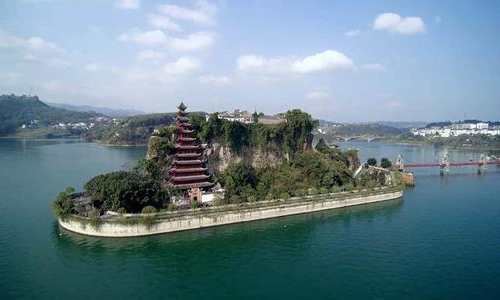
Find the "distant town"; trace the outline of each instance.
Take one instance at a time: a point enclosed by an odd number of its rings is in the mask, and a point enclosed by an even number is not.
[[[485,122],[477,121],[465,121],[463,122],[453,123],[449,122],[439,123],[432,123],[424,128],[416,128],[411,130],[412,134],[417,136],[432,137],[449,137],[465,135],[480,135],[478,134],[494,136],[500,135],[500,126],[496,123]]]

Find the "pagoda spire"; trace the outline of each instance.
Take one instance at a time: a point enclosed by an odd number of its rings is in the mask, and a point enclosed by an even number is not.
[[[184,111],[188,108],[187,107],[183,102],[182,100],[180,104],[177,108],[180,110],[178,111]]]
[[[178,131],[175,138],[176,142],[175,149],[176,147],[174,158],[171,169],[169,170],[170,176],[168,184],[172,187],[182,190],[186,190],[194,188],[208,188],[214,185],[210,180],[210,176],[207,172],[205,165],[205,161],[202,157],[202,148],[189,121],[188,113],[185,111],[187,107],[182,101],[178,108],[179,110],[176,117],[176,124]]]

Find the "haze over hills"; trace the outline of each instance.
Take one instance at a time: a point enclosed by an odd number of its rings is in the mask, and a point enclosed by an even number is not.
[[[44,102],[51,106],[79,112],[94,112],[102,114],[113,118],[118,117],[127,117],[129,116],[146,114],[148,113],[143,111],[132,109],[116,109],[104,107],[98,107],[86,105],[74,105],[63,103]]]
[[[0,97],[0,110],[1,116],[0,135],[7,135],[15,133],[23,124],[30,125],[30,128],[43,126],[47,127],[61,123],[69,123],[86,122],[90,124],[90,119],[97,117],[119,117],[129,124],[136,124],[132,127],[145,127],[157,126],[165,123],[169,123],[173,113],[145,113],[137,110],[125,109],[115,109],[83,105],[79,106],[61,103],[44,103],[36,96],[26,96],[4,95]],[[326,120],[320,120],[320,127],[335,127],[335,132],[340,135],[364,134],[379,135],[381,136],[398,134],[410,128],[426,126],[425,122],[384,122],[362,123],[343,123]],[[37,122],[39,126],[33,126],[32,122]],[[198,112],[198,114],[206,115],[206,112]],[[109,131],[109,126],[106,126],[105,131]],[[107,123],[112,122],[109,119]]]

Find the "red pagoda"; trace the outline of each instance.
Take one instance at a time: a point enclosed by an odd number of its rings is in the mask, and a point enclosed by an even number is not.
[[[189,118],[184,103],[181,103],[178,107],[179,110],[176,117],[176,124],[178,131],[176,138],[176,152],[172,163],[172,167],[169,171],[171,176],[169,180],[169,185],[177,189],[187,191],[191,189],[206,189],[214,185],[209,179],[210,175],[207,174],[207,169],[205,166],[205,162],[202,156],[202,148],[197,138],[194,137],[194,130],[189,122]]]

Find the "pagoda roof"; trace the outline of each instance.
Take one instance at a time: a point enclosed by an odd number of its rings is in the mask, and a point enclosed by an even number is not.
[[[192,141],[196,141],[196,138],[188,137],[178,137],[178,140],[181,141],[188,142]]]
[[[173,164],[184,165],[192,165],[201,164],[205,162],[206,161],[201,160],[197,159],[199,160],[173,160]]]
[[[169,184],[175,188],[191,188],[196,187],[200,188],[205,187],[210,187],[214,185],[213,183],[206,181],[202,182],[196,183],[186,183],[182,184],[176,183],[171,183]]]
[[[188,108],[187,107],[183,102],[183,100],[178,107],[178,108],[180,111],[184,111]]]
[[[190,123],[182,122],[178,122],[177,124],[178,126],[187,127],[191,127],[191,124]]]
[[[173,168],[169,170],[169,172],[176,173],[184,173],[199,172],[203,172],[207,170],[207,168],[203,167],[196,167],[192,168],[187,168],[183,169],[179,168]]]
[[[189,121],[189,117],[185,116],[177,116],[177,119],[181,121]]]
[[[173,176],[169,179],[172,181],[178,182],[196,180],[201,180],[206,179],[211,176],[204,174],[200,174],[202,175],[183,176]]]
[[[195,130],[183,129],[181,131],[180,129],[181,133],[193,133],[194,131]]]
[[[179,149],[199,149],[200,147],[200,145],[184,145],[176,144],[175,147]]]
[[[198,157],[202,154],[200,153],[176,153],[175,156],[181,158],[193,158]]]

